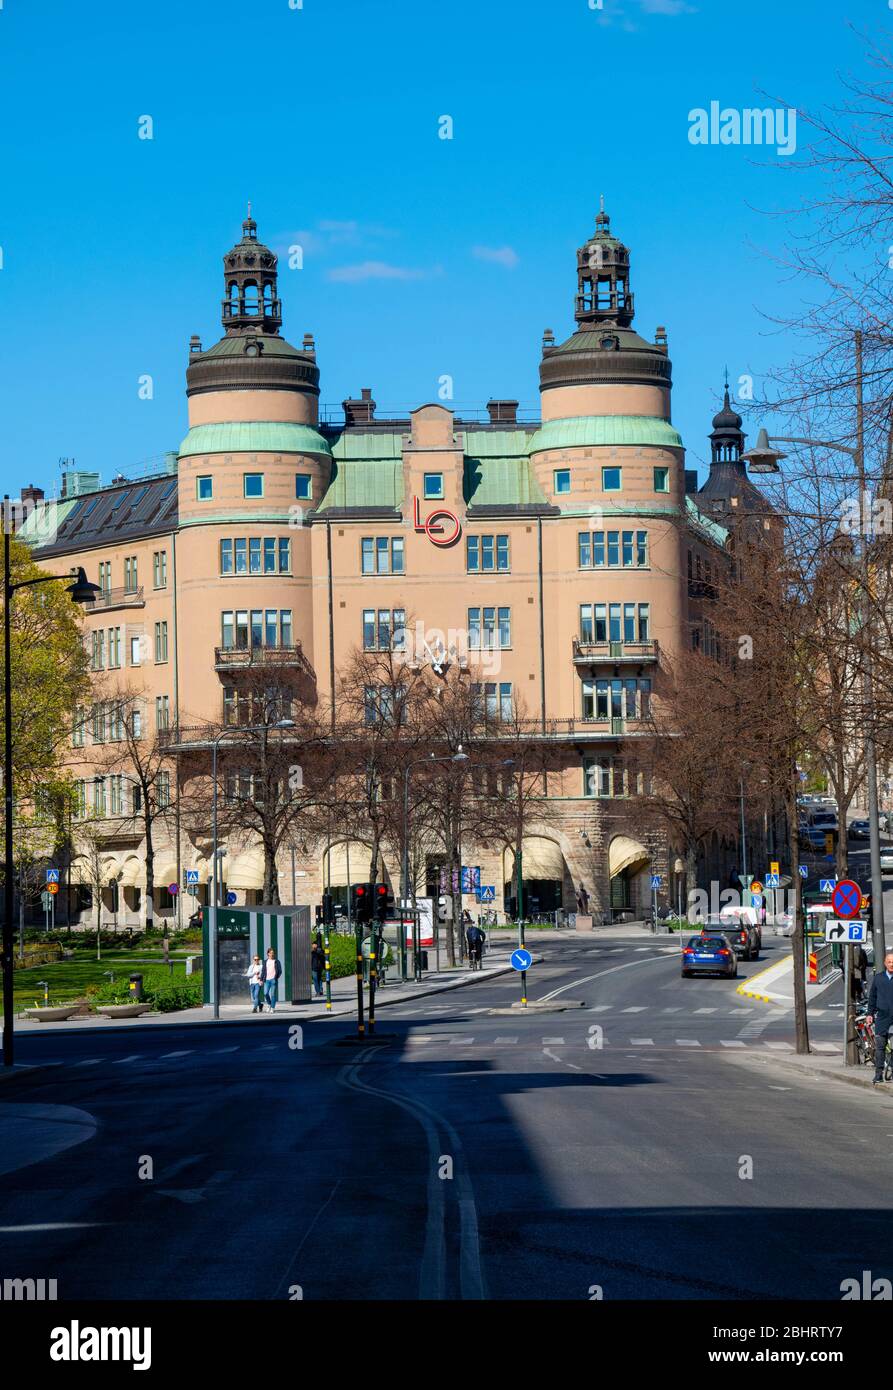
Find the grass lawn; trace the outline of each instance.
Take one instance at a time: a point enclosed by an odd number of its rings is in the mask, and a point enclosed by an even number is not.
[[[104,951],[101,961],[81,950],[71,959],[14,971],[14,998],[16,1011],[44,1003],[44,992],[38,981],[48,981],[50,1004],[62,1003],[83,996],[87,985],[101,986],[108,983],[107,971],[113,972],[116,982],[127,979],[130,973],[141,970],[146,962],[152,962],[155,969],[163,959],[161,949],[136,949],[130,952],[110,950]],[[176,958],[172,952],[173,979],[180,981],[185,980],[185,958]]]

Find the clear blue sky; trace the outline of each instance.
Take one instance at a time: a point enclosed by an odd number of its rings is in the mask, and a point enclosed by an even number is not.
[[[687,114],[693,107],[766,105],[765,94],[810,108],[838,95],[838,74],[860,64],[860,47],[846,20],[863,29],[893,22],[883,0],[814,1],[604,0],[600,12],[583,0],[318,0],[176,0],[4,0],[0,16],[0,167],[2,171],[0,306],[0,486],[15,495],[25,481],[53,487],[60,455],[110,476],[178,445],[186,430],[184,375],[190,333],[209,345],[220,335],[221,257],[236,239],[250,197],[262,237],[281,252],[296,240],[305,246],[304,270],[280,269],[286,335],[298,344],[307,329],[316,335],[325,404],[371,386],[381,412],[435,398],[441,374],[454,376],[456,408],[508,395],[535,407],[542,330],[549,325],[561,339],[573,329],[574,249],[589,235],[602,191],[617,234],[631,246],[639,332],[667,325],[674,368],[674,417],[694,465],[702,462],[724,369],[760,375],[793,349],[762,320],[794,295],[763,250],[778,245],[784,228],[761,210],[779,207],[810,177],[770,150],[690,145]],[[154,378],[154,400],[138,400],[140,375]],[[438,117],[453,118],[454,140],[438,139]],[[154,140],[136,138],[142,115],[154,119]]]

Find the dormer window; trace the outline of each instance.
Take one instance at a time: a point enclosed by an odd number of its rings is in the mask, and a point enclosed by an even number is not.
[[[600,340],[600,345],[603,350],[610,351],[616,350],[619,346],[617,338],[613,335],[604,335]]]

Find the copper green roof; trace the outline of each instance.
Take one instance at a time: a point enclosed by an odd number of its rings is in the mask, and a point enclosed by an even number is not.
[[[479,459],[490,458],[527,457],[530,438],[537,426],[531,425],[529,430],[520,429],[512,430],[468,430],[464,432],[463,449],[468,456]]]
[[[686,495],[686,511],[689,521],[698,527],[720,546],[724,546],[729,536],[728,530],[701,511],[691,496]]]
[[[403,499],[403,467],[401,458],[345,459],[334,458],[332,465],[332,477],[326,493],[317,510],[322,513],[332,508],[355,509],[369,507],[386,507],[400,511]]]
[[[285,339],[275,334],[241,335],[237,334],[225,336],[205,352],[190,354],[190,362],[209,358],[240,357],[245,355],[247,343],[254,341],[260,345],[263,357],[304,357],[308,353],[296,348]]]
[[[180,457],[215,453],[258,452],[315,454],[328,456],[331,451],[328,442],[314,429],[307,425],[285,422],[232,422],[192,427],[180,447]]]
[[[668,422],[656,417],[609,415],[605,416],[581,416],[555,420],[544,423],[529,442],[530,455],[543,451],[585,446],[649,446],[682,449],[682,438]]]
[[[532,474],[526,457],[485,458],[466,456],[464,468],[463,491],[466,505],[489,506],[535,504],[547,505],[547,500]]]
[[[377,431],[345,431],[334,441],[331,452],[334,458],[340,460],[401,459],[403,435],[399,432]]]

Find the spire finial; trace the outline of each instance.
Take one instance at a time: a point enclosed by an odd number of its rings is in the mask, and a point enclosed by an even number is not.
[[[605,210],[605,200],[603,192],[600,196],[600,212],[603,214]]]
[[[247,216],[248,220],[251,220],[251,203],[250,198],[247,203]]]

